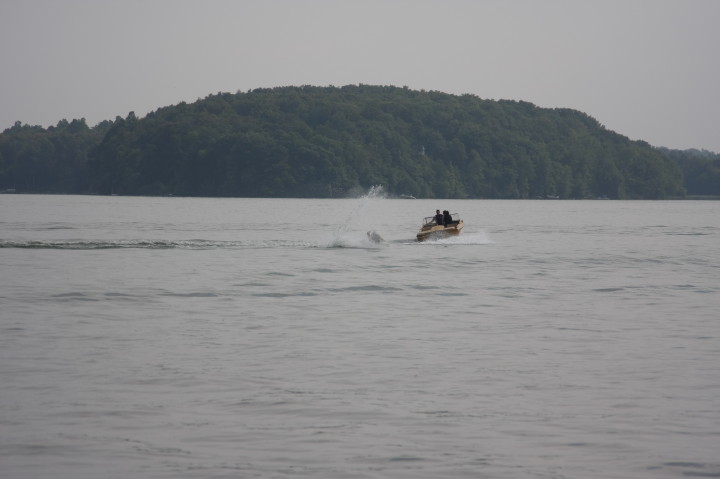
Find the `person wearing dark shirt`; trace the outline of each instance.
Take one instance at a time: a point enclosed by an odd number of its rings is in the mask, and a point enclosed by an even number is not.
[[[444,217],[440,210],[438,210],[440,209],[436,210],[435,221],[437,225],[441,225],[441,227],[444,223]]]
[[[445,226],[449,226],[453,222],[452,217],[448,210],[444,210],[443,213],[443,223]]]

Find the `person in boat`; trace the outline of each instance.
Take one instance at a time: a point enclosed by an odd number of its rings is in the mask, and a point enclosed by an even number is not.
[[[452,224],[453,220],[452,221],[452,217],[448,210],[444,210],[443,213],[443,222],[444,226],[448,226]]]
[[[440,212],[439,208],[438,210],[436,210],[435,220],[436,224],[441,226],[444,225],[444,215]]]

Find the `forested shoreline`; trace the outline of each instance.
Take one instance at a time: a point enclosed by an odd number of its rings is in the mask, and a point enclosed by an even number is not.
[[[669,150],[629,139],[606,128],[590,116],[576,110],[540,108],[528,102],[484,100],[472,95],[458,95],[388,86],[350,85],[342,87],[286,87],[211,95],[198,101],[160,108],[140,119],[132,113],[88,127],[84,119],[61,122],[50,128],[18,124],[0,133],[0,190],[27,193],[154,195],[241,197],[343,197],[357,190],[381,183],[390,194],[429,198],[578,198],[659,199],[692,195],[720,195],[720,155],[700,150]]]

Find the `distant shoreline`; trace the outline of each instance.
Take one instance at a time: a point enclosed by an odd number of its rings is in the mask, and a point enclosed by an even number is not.
[[[695,200],[716,200],[714,201],[720,200],[720,196],[714,195],[688,195],[684,198],[677,198],[676,199]],[[676,198],[669,198],[670,199],[674,199]]]
[[[144,198],[189,198],[244,199],[317,199],[321,200],[344,199],[352,199],[355,197],[337,197],[331,198],[315,197],[281,197],[277,196],[259,197],[250,196],[246,197],[238,196],[191,196],[169,195],[128,195],[91,193],[19,192],[0,191],[0,195],[33,196],[31,195],[44,196],[50,195],[59,196],[88,196],[111,197]],[[474,200],[489,201],[605,201],[720,201],[720,195],[688,195],[684,197],[671,197],[660,199],[634,198],[635,199],[625,198],[624,199],[612,198],[499,198],[411,198],[422,200],[447,200],[470,201]],[[399,196],[387,196],[386,199],[406,200],[410,198]]]

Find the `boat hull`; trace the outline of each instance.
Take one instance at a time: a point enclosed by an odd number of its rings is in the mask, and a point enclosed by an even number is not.
[[[417,234],[417,241],[435,240],[459,235],[464,226],[464,222],[461,220],[454,224],[446,226],[436,225],[425,225]]]

